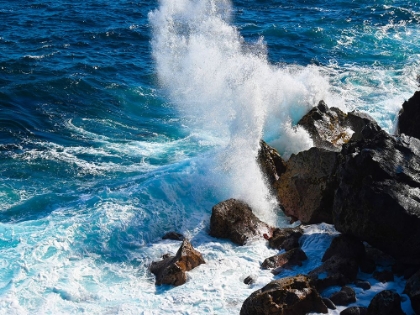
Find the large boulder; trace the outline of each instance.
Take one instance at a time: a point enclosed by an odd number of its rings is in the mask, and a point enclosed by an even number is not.
[[[352,235],[407,263],[418,264],[420,260],[420,140],[402,135],[399,139],[389,135],[374,123],[366,126],[362,131],[360,139],[354,140],[343,146],[341,154],[342,158],[336,174],[338,185],[335,195],[333,207],[334,223],[337,230],[343,233]]]
[[[356,111],[351,112],[347,114],[337,108],[327,106],[324,101],[320,101],[318,105],[309,111],[297,124],[306,129],[314,142],[315,146],[318,147],[339,151],[344,143],[347,143],[351,138],[354,133],[360,133],[364,126],[368,123],[374,121],[373,118],[366,114]]]
[[[389,290],[384,290],[375,295],[368,307],[367,311],[367,315],[405,315],[401,308],[401,299],[400,295],[396,293]]]
[[[420,127],[419,123],[420,119],[420,91],[417,91],[409,100],[404,102],[401,109],[399,113],[397,133],[399,134],[403,134],[414,137],[420,139]]]
[[[162,261],[152,262],[150,267],[150,271],[156,276],[156,285],[167,284],[177,286],[181,285],[185,283],[187,279],[186,275],[186,271],[189,271],[196,267],[205,262],[201,254],[196,250],[192,246],[190,242],[186,239],[184,239],[176,255],[174,256],[165,255]]]
[[[268,239],[269,247],[275,249],[283,249],[287,251],[291,250],[291,249],[299,247],[299,241],[303,233],[303,229],[299,226],[292,228],[277,228],[273,230],[272,237]]]
[[[274,182],[278,180],[281,174],[285,172],[286,168],[286,163],[277,151],[262,140],[260,142],[260,148],[258,153],[257,160],[261,170],[265,177],[270,188],[274,183]]]
[[[213,207],[210,222],[210,235],[214,237],[223,238],[227,238],[239,245],[244,245],[247,241],[257,237],[263,237],[269,235],[271,236],[273,228],[260,220],[254,215],[249,205],[239,200],[233,199],[229,199],[218,204]]]
[[[356,294],[354,290],[350,287],[348,286],[343,286],[340,291],[334,292],[329,298],[335,305],[346,306],[352,303],[356,302]]]
[[[314,147],[310,149],[291,156],[286,165],[286,171],[275,184],[275,188],[280,202],[286,215],[305,224],[319,223],[322,222],[332,223],[332,208],[334,193],[336,187],[335,176],[336,168],[338,164],[338,157],[339,153],[319,148]]]
[[[244,301],[240,313],[242,315],[304,315],[311,312],[328,313],[328,309],[322,300],[318,292],[309,284],[309,280],[306,276],[301,275],[293,277],[288,277],[277,280],[271,282],[261,289],[254,292]]]
[[[406,293],[410,299],[412,307],[416,314],[420,314],[420,270],[417,272],[407,280],[406,285],[404,291],[405,295]]]

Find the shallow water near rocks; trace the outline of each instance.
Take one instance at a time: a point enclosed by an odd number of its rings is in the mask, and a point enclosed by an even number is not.
[[[266,241],[254,241],[242,248],[207,235],[212,205],[228,198],[240,198],[250,203],[262,220],[278,226],[288,226],[288,220],[279,213],[255,162],[260,137],[277,148],[285,157],[311,146],[311,141],[303,131],[291,128],[307,110],[323,99],[328,105],[347,110],[358,109],[369,113],[389,132],[393,131],[399,107],[418,87],[417,77],[420,72],[418,44],[420,36],[420,6],[417,1],[377,0],[368,4],[344,1],[250,1],[174,0],[151,1],[105,0],[81,1],[0,1],[0,222],[0,314],[238,314],[244,298],[276,277],[260,268],[260,262],[278,252],[266,248]],[[182,232],[203,255],[207,263],[189,272],[187,283],[180,287],[156,287],[147,266],[167,252],[175,253],[180,242],[160,239],[168,231]],[[316,267],[323,252],[336,232],[326,225],[308,228],[302,245],[310,260],[297,272],[304,273]],[[373,293],[388,287],[402,293],[403,281],[387,284],[374,283],[369,292],[358,292],[359,302],[366,304]],[[245,285],[242,280],[251,274],[257,279],[252,286]],[[407,314],[412,314],[407,298],[402,304]]]

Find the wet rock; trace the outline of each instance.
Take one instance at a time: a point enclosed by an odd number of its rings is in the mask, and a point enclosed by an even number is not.
[[[404,294],[407,294],[410,299],[412,307],[416,314],[420,314],[420,270],[417,272],[407,280],[406,285],[404,290]]]
[[[255,283],[255,279],[251,276],[247,276],[244,280],[244,282],[243,280],[244,284],[250,285],[254,283]]]
[[[277,151],[262,140],[260,142],[260,148],[258,153],[257,160],[262,172],[265,176],[270,187],[274,184],[274,182],[278,180],[281,174],[285,172],[286,168],[286,163]]]
[[[335,192],[333,218],[336,229],[344,234],[350,234],[406,263],[415,264],[420,262],[420,179],[418,175],[420,171],[420,141],[414,138],[403,136],[396,138],[389,135],[375,124],[365,127],[362,131],[360,141],[351,140],[348,144],[344,145],[341,153],[342,158],[336,174],[338,182],[338,188]]]
[[[414,137],[420,139],[420,127],[419,123],[420,119],[420,91],[417,91],[409,100],[404,102],[398,116],[398,126],[397,130],[398,134],[403,134]]]
[[[314,147],[310,149],[291,156],[286,165],[286,171],[274,185],[280,202],[286,215],[305,224],[319,223],[321,222],[332,223],[332,208],[334,193],[336,186],[335,178],[334,176],[338,162],[338,153],[319,148]]]
[[[294,248],[287,252],[270,257],[264,260],[262,264],[262,268],[267,269],[271,269],[280,267],[282,268],[289,269],[295,266],[302,266],[302,261],[306,260],[307,256],[303,250],[299,248]]]
[[[355,259],[360,262],[365,256],[365,248],[362,242],[354,237],[349,235],[345,235],[341,234],[333,239],[329,247],[322,258],[323,262],[333,256],[339,256],[345,258],[350,258]]]
[[[375,271],[373,274],[373,278],[379,281],[380,282],[384,283],[392,281],[394,281],[394,276],[392,272],[388,270],[383,270],[385,271]]]
[[[168,239],[171,240],[183,241],[185,237],[182,234],[172,231],[167,233],[161,238],[164,240]]]
[[[273,228],[260,220],[252,213],[252,209],[245,203],[239,200],[233,199],[229,199],[218,204],[213,207],[210,222],[210,235],[214,237],[223,238],[227,238],[239,245],[243,245],[248,241],[256,237],[263,237],[264,234],[271,235]]]
[[[288,315],[304,315],[310,312],[327,313],[328,309],[322,300],[316,289],[309,284],[309,279],[305,276],[300,275],[293,277],[288,277],[277,280],[271,282],[261,289],[254,292],[244,301],[240,313],[242,315],[275,315],[279,314]]]
[[[322,265],[310,272],[308,275],[311,280],[311,284],[319,291],[321,291],[328,287],[333,286],[343,286],[356,280],[358,269],[358,265],[356,260],[349,258],[344,258],[337,256],[333,256],[325,261]]]
[[[355,286],[363,289],[364,290],[369,290],[371,287],[371,285],[369,281],[361,280],[356,280],[354,283]]]
[[[355,292],[351,287],[345,286],[343,287],[342,287],[340,291],[333,293],[329,298],[335,305],[346,306],[352,303],[356,302],[356,296]]]
[[[336,308],[336,306],[330,299],[326,298],[322,298],[322,300],[327,307],[328,309],[335,310]]]
[[[303,235],[303,231],[301,227],[297,227],[293,228],[282,228],[284,229],[277,228],[273,230],[272,237],[268,240],[270,248],[277,249],[283,249],[287,251],[299,247],[299,238]]]
[[[366,315],[367,313],[367,308],[365,307],[358,306],[355,306],[347,308],[339,313],[341,314],[339,315]],[[378,313],[377,315],[379,315]]]
[[[377,314],[386,315],[405,315],[401,308],[401,300],[400,295],[389,290],[385,290],[375,295],[368,307],[367,311],[367,315],[379,315]]]
[[[161,261],[153,262],[150,267],[150,271],[156,276],[156,285],[167,284],[177,286],[184,284],[186,281],[186,271],[189,271],[196,267],[205,262],[201,254],[196,250],[192,246],[190,242],[185,238],[175,256],[165,255]]]

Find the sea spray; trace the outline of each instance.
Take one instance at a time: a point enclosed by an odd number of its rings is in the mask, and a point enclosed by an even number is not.
[[[263,37],[253,43],[247,43],[235,27],[230,24],[232,8],[229,1],[201,0],[161,0],[159,9],[150,13],[149,17],[153,30],[152,48],[159,80],[184,119],[184,124],[198,134],[209,134],[224,141],[222,147],[214,157],[210,166],[213,180],[217,178],[217,185],[233,197],[245,200],[266,220],[273,221],[273,215],[269,215],[276,206],[276,202],[270,194],[256,161],[260,139],[264,138],[277,148],[286,158],[291,154],[312,147],[312,142],[305,131],[294,125],[300,117],[320,100],[329,98],[329,84],[318,72],[316,66],[302,67],[294,66],[284,67],[272,65],[268,62]]]

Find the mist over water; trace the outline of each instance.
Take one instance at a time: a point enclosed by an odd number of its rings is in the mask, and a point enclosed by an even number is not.
[[[256,161],[260,139],[266,139],[286,157],[312,146],[312,141],[303,129],[293,126],[301,116],[321,100],[333,99],[329,92],[329,83],[319,72],[315,66],[306,67],[273,65],[269,63],[263,37],[254,42],[246,42],[235,27],[230,24],[232,8],[230,1],[198,0],[165,0],[160,2],[160,8],[148,14],[153,30],[152,49],[160,82],[184,119],[183,123],[193,132],[215,138],[215,142],[222,147],[213,158],[210,168],[218,179],[223,176],[223,181],[218,183],[234,197],[245,200],[263,214],[263,209],[272,210],[277,204],[270,195]]]

